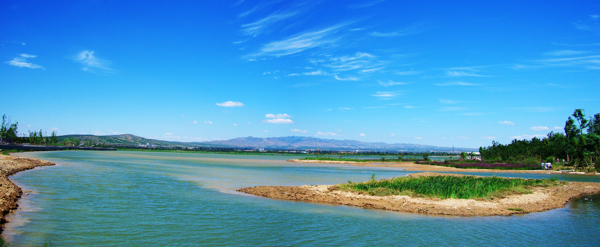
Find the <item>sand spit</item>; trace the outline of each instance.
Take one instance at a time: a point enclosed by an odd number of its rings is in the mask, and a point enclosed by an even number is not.
[[[469,216],[491,216],[521,214],[546,211],[552,209],[564,207],[572,198],[600,193],[600,183],[568,182],[568,185],[534,189],[532,194],[517,195],[489,200],[424,198],[405,196],[373,196],[338,190],[333,185],[301,186],[262,186],[243,188],[237,191],[268,198],[277,199],[343,205],[403,212],[436,215]],[[409,174],[409,176],[463,176],[455,174],[428,173]]]
[[[33,158],[27,158],[5,155],[0,155],[0,208],[1,214],[0,223],[3,227],[7,220],[5,217],[10,211],[16,209],[18,206],[17,201],[23,193],[21,189],[11,182],[8,177],[18,172],[27,170],[42,166],[48,166],[55,165],[54,163],[39,159]]]
[[[288,162],[299,163],[324,163],[347,164],[351,164],[352,166],[373,167],[390,167],[403,168],[407,171],[421,171],[444,172],[482,172],[505,173],[527,173],[550,174],[560,174],[561,172],[557,171],[535,170],[508,170],[486,169],[466,169],[450,167],[432,165],[428,165],[416,164],[413,162],[385,162],[387,163],[379,162],[364,162],[342,161],[331,161],[305,160],[295,159],[293,160],[287,160]]]

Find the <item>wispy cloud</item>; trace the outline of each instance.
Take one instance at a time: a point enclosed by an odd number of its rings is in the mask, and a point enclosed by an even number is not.
[[[457,104],[459,101],[454,100],[440,99],[439,98],[440,103],[445,104]]]
[[[285,114],[266,114],[266,118],[290,118],[293,116],[283,113]]]
[[[386,100],[392,99],[403,93],[399,91],[389,91],[387,92],[377,92],[374,94],[371,95],[377,97],[379,97],[378,98]]]
[[[481,139],[485,139],[490,140],[496,139],[496,137],[494,136],[485,136],[481,137]]]
[[[474,72],[458,71],[455,70],[451,71],[446,71],[446,76],[455,77],[464,77],[462,76],[471,77],[489,77],[487,76],[478,74]]]
[[[247,35],[256,36],[261,33],[265,32],[269,27],[275,23],[279,22],[294,16],[299,12],[292,12],[282,13],[278,11],[267,16],[255,22],[241,25],[242,30],[241,30],[243,34]]]
[[[339,136],[341,135],[334,132],[317,132],[316,136]]]
[[[360,133],[359,136],[363,137],[367,136],[363,133]]]
[[[273,118],[275,119],[271,119],[263,120],[262,123],[280,124],[290,124],[294,123],[291,119],[283,118]]]
[[[508,121],[506,120],[502,122],[498,122],[501,124],[506,125],[514,125],[514,122]]]
[[[512,136],[511,139],[531,139],[535,137],[540,138],[544,138],[547,136],[542,134],[537,134],[535,135],[526,135]]]
[[[345,107],[340,107],[342,108],[337,108],[341,111],[349,111],[353,110],[353,108]]]
[[[76,61],[82,64],[83,66],[82,70],[94,73],[98,71],[98,70],[106,72],[113,70],[107,66],[111,63],[109,61],[98,58],[94,55],[94,51],[91,51],[85,50],[81,52],[73,59]]]
[[[356,81],[359,79],[355,77],[350,77],[342,78],[337,75],[334,75],[334,77],[336,80],[345,81]]]
[[[387,82],[378,81],[378,82],[380,85],[385,87],[397,85],[404,85],[409,83],[401,82],[395,82],[391,80],[390,80]]]
[[[211,121],[204,121],[205,124],[213,124],[213,122]]]
[[[369,7],[385,1],[386,0],[374,0],[365,3],[359,4],[352,4],[347,7],[354,9]]]
[[[557,67],[578,67],[586,69],[600,69],[600,55],[591,55],[589,56],[580,56],[572,57],[556,58],[535,60],[528,64],[516,64],[510,68],[517,70],[526,69],[537,69]]]
[[[555,51],[546,52],[542,55],[549,56],[570,56],[583,54],[588,52],[587,51],[583,51],[567,50],[559,50]]]
[[[309,31],[297,34],[282,40],[269,43],[265,45],[256,53],[249,55],[249,57],[278,57],[290,55],[302,52],[309,49],[320,47],[333,46],[342,37],[335,34],[343,27],[348,24],[339,24],[330,27],[315,31]]]
[[[416,140],[421,140],[424,138],[420,137],[417,136],[413,138]]]
[[[244,104],[240,102],[226,101],[227,102],[217,103],[216,104],[216,105],[224,107],[237,107],[244,106]]]
[[[548,131],[549,129],[548,127],[544,126],[535,126],[530,128],[532,129],[530,130],[539,131]]]
[[[257,10],[258,7],[254,7],[254,8],[242,13],[239,16],[238,14],[238,18],[244,18],[248,16],[250,14],[256,10]]]
[[[440,108],[439,111],[462,111],[467,109],[464,107],[442,107],[444,108]]]
[[[377,37],[392,37],[409,35],[416,34],[427,30],[423,28],[424,24],[425,23],[418,23],[411,26],[401,30],[390,32],[373,32],[369,33],[369,35]]]
[[[474,84],[460,81],[454,81],[456,82],[452,82],[440,83],[434,85],[441,86],[474,86],[478,84]]]
[[[15,58],[13,58],[13,60],[5,62],[6,63],[13,66],[29,68],[34,69],[41,69],[46,70],[42,66],[35,64],[27,62],[28,57],[29,58],[34,58],[38,56],[27,54],[20,54],[20,56]]]
[[[307,130],[294,129],[290,129],[291,132],[306,133],[307,133]]]

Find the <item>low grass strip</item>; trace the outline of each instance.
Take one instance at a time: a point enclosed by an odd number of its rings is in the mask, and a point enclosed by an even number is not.
[[[497,177],[451,176],[424,176],[422,177],[403,177],[386,180],[373,180],[366,182],[360,182],[341,184],[337,186],[340,190],[360,192],[365,192],[371,195],[378,195],[382,196],[391,195],[409,194],[414,196],[435,197],[444,199],[448,198],[463,199],[492,198],[502,197],[513,194],[522,194],[531,193],[533,187],[544,187],[560,185],[565,183],[555,178],[545,179],[513,179]]]

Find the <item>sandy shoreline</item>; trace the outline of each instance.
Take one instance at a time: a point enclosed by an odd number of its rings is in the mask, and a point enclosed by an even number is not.
[[[318,203],[324,203],[403,212],[436,215],[467,216],[492,216],[522,214],[534,212],[540,212],[563,207],[573,198],[600,193],[600,183],[578,182],[568,182],[568,185],[543,188],[535,188],[532,194],[515,195],[504,198],[495,198],[491,200],[425,198],[405,196],[373,196],[337,190],[334,185],[300,186],[260,186],[238,189],[237,191],[267,198]],[[451,176],[456,174],[446,174],[428,172],[424,173],[412,174],[408,176],[429,176],[436,175]]]
[[[29,170],[41,166],[50,166],[55,165],[54,163],[39,159],[33,158],[28,158],[5,155],[0,155],[0,210],[1,214],[0,223],[3,227],[7,220],[5,216],[10,212],[18,207],[17,202],[23,193],[21,189],[13,183],[12,183],[8,177],[22,171]]]
[[[287,160],[288,162],[299,163],[314,163],[337,164],[349,164],[353,166],[372,167],[388,167],[403,168],[407,171],[419,171],[442,172],[467,172],[498,173],[526,173],[549,174],[563,174],[559,171],[543,170],[509,170],[487,169],[466,169],[450,167],[431,165],[426,165],[416,164],[413,162],[395,162],[391,163],[373,162],[364,162],[342,161],[330,161],[308,160],[304,160],[295,159],[291,160]]]

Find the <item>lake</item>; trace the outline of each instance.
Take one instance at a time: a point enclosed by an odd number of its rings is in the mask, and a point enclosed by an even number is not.
[[[314,164],[292,163],[284,161],[302,156],[264,155],[231,155],[203,153],[58,151],[19,154],[55,162],[57,166],[38,168],[16,174],[10,178],[27,192],[19,202],[20,209],[11,215],[3,234],[11,246],[40,246],[46,242],[54,246],[194,246],[198,245],[291,246],[343,245],[348,246],[381,245],[390,246],[456,245],[491,246],[521,245],[570,246],[597,246],[600,234],[600,196],[590,196],[572,201],[564,208],[518,216],[476,217],[456,217],[410,214],[334,205],[275,200],[251,196],[235,192],[237,188],[262,185],[334,184],[369,180],[372,173],[379,179],[403,176],[412,172],[391,168],[363,167],[335,164]],[[560,180],[600,182],[599,176],[558,175]],[[549,178],[544,174],[478,173],[485,176],[490,175],[533,178]]]

